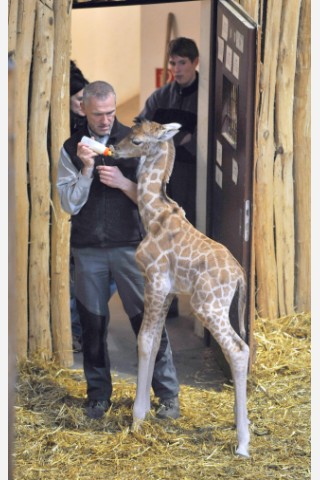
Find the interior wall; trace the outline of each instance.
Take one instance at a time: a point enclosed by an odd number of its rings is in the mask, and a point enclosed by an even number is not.
[[[104,80],[112,84],[116,90],[118,106],[140,93],[140,54],[141,6],[124,6],[122,7],[107,7],[76,9],[72,9],[71,30],[72,47],[71,52],[71,57],[77,64],[89,81]]]
[[[156,87],[156,68],[162,68],[164,63],[165,47],[168,14],[173,12],[175,19],[172,37],[183,36],[193,38],[200,48],[200,18],[201,6],[204,2],[200,0],[185,2],[172,2],[156,5],[109,7],[73,9],[72,13],[71,32],[72,43],[71,52],[71,58],[75,60],[89,81],[103,79],[109,82],[115,87],[117,94],[117,104],[121,105],[136,96],[140,96],[140,110],[143,106],[145,100]]]

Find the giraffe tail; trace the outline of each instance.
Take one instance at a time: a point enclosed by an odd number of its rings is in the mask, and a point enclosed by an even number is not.
[[[247,285],[246,276],[244,271],[242,271],[241,275],[238,281],[238,291],[239,295],[238,300],[238,313],[239,323],[240,335],[243,340],[247,339],[246,338],[245,319],[245,314],[247,295]]]

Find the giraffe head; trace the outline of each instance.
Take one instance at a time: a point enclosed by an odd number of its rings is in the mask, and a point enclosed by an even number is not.
[[[134,119],[134,125],[127,136],[114,146],[110,146],[111,151],[114,158],[127,158],[144,156],[150,154],[155,148],[158,149],[158,144],[161,143],[166,142],[172,138],[178,132],[182,125],[178,123],[161,124],[144,119]]]

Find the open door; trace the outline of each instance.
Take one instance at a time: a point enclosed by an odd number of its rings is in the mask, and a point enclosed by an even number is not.
[[[216,49],[212,62],[214,71],[212,122],[212,133],[209,146],[210,180],[208,184],[208,235],[226,246],[244,268],[247,274],[248,288],[246,319],[247,343],[250,344],[254,314],[254,304],[252,282],[254,282],[252,250],[252,213],[255,119],[257,36],[257,25],[244,12],[239,5],[227,0],[217,0],[215,41]],[[211,337],[208,344],[213,344],[220,364],[227,375],[232,375],[218,344]],[[230,316],[232,325],[239,334],[239,326],[237,310],[238,295],[236,295],[231,307]]]

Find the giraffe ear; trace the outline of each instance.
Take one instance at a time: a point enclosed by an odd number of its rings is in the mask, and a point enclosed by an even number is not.
[[[173,130],[179,130],[182,126],[181,124],[177,123],[168,123],[163,125],[168,131]]]
[[[179,132],[180,127],[181,129],[181,124],[177,123],[170,123],[168,124],[163,124],[162,127],[161,135],[160,136],[161,140],[168,140],[170,139]]]

